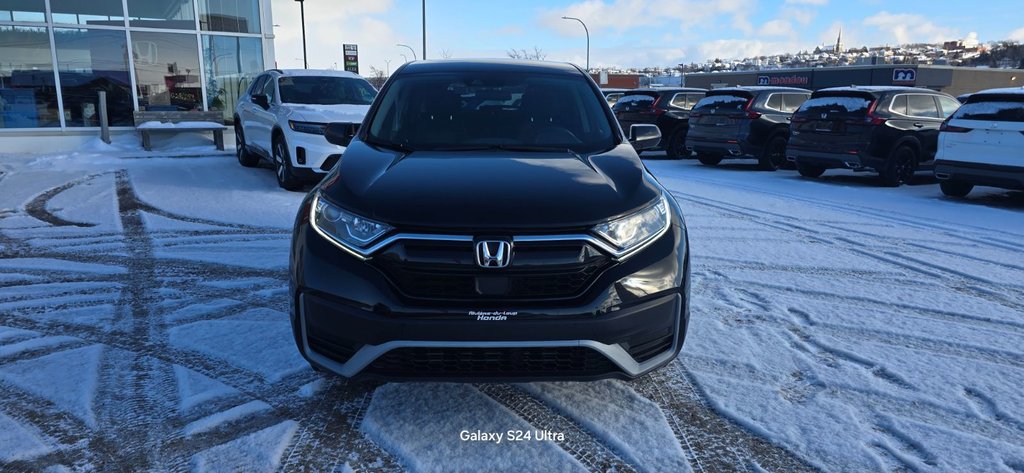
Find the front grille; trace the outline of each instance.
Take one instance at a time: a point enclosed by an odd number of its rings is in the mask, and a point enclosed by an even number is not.
[[[391,350],[374,361],[364,371],[369,374],[399,377],[494,377],[511,378],[520,377],[597,376],[618,371],[618,367],[596,350],[581,347],[473,348],[410,347]]]
[[[515,244],[510,266],[500,269],[479,268],[475,262],[472,242],[458,242],[407,240],[394,243],[372,259],[374,264],[384,272],[399,291],[410,298],[441,300],[489,300],[562,299],[577,296],[587,289],[600,272],[610,266],[611,259],[584,241],[528,242]]]

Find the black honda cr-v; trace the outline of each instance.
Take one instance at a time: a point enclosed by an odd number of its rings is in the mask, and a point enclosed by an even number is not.
[[[793,116],[791,125],[792,135],[787,148],[787,158],[795,163],[800,174],[806,177],[819,177],[825,170],[835,168],[877,172],[883,185],[898,186],[908,181],[917,170],[929,170],[933,168],[940,125],[944,119],[956,111],[961,104],[950,95],[928,89],[886,86],[857,86],[823,89],[815,92]]]
[[[706,90],[694,88],[654,88],[650,89],[638,89],[627,92],[614,103],[613,110],[623,130],[628,133],[633,124],[653,124],[658,126],[663,138],[660,148],[665,150],[668,158],[675,159],[689,157],[691,153],[685,148],[689,119],[689,113],[696,103],[705,96]]]
[[[811,91],[797,88],[751,86],[714,89],[707,96],[695,105],[690,115],[690,130],[686,140],[686,147],[694,151],[702,164],[715,166],[723,159],[757,159],[761,169],[773,171],[786,165],[785,150],[789,134],[789,119],[792,114],[810,95]]]
[[[393,379],[507,380],[633,378],[672,361],[681,348],[687,328],[689,273],[687,236],[681,211],[672,196],[646,171],[635,150],[656,146],[661,136],[653,125],[633,127],[631,140],[623,135],[596,84],[580,68],[565,64],[507,61],[427,61],[405,64],[387,81],[341,161],[302,203],[295,225],[291,252],[290,289],[294,335],[300,351],[313,367],[347,376]],[[327,139],[345,140],[345,127],[328,126]]]

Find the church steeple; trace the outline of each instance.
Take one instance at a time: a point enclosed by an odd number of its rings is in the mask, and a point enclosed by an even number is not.
[[[838,36],[834,51],[837,55],[838,54],[842,53],[845,49],[842,40],[842,28],[840,27]]]

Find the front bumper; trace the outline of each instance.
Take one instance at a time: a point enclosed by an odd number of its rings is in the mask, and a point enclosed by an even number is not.
[[[938,179],[944,181],[954,181],[968,183],[974,185],[997,187],[1007,189],[1024,190],[1024,167],[1016,166],[995,165],[960,161],[936,160],[935,165],[935,174]]]
[[[604,270],[582,294],[565,300],[457,301],[415,301],[403,296],[371,261],[362,261],[335,248],[309,228],[300,215],[294,238],[292,260],[293,331],[298,349],[312,365],[349,377],[395,380],[421,379],[466,381],[630,379],[669,363],[682,347],[689,319],[689,272],[685,232],[681,223],[670,225],[670,230],[648,247]]]
[[[318,181],[324,177],[337,162],[345,151],[345,147],[335,145],[330,143],[321,135],[284,130],[285,136],[292,162],[292,170],[294,174],[302,178]]]

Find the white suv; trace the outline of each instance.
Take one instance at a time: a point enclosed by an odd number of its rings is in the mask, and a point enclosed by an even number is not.
[[[966,103],[962,106],[941,125],[935,164],[935,175],[939,179],[942,192],[949,196],[964,197],[977,185],[1024,190],[1024,162],[1021,158],[1024,147],[1024,87],[1021,88],[991,89],[970,95]]]
[[[235,109],[234,124],[237,157],[240,164],[247,167],[257,166],[262,158],[269,161],[275,168],[279,185],[284,189],[297,190],[307,183],[319,181],[340,159],[345,147],[328,143],[324,136],[328,123],[347,123],[350,127],[350,136],[354,136],[377,92],[366,80],[351,72],[318,70],[287,70],[273,69],[259,75],[239,100]]]

